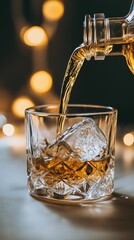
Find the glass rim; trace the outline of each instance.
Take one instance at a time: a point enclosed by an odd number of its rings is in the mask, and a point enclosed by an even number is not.
[[[75,113],[77,112],[71,113],[62,114],[58,113],[46,112],[39,111],[39,109],[43,108],[56,107],[54,108],[58,107],[59,109],[59,104],[45,104],[43,105],[39,105],[27,108],[25,111],[25,114],[30,114],[38,116],[55,116],[55,117],[60,115],[64,116],[64,115],[69,117],[70,116],[88,116],[103,115],[107,115],[117,113],[117,109],[113,107],[109,106],[98,105],[86,104],[69,104],[68,103],[67,108],[70,107],[80,108],[79,107],[83,108],[100,109],[100,112],[95,111],[93,112],[81,112]]]

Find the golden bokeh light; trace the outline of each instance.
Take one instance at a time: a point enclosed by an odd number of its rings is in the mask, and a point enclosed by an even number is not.
[[[128,133],[124,136],[123,141],[126,146],[132,146],[134,143],[134,137],[132,133]]]
[[[64,12],[64,6],[62,2],[58,0],[48,0],[43,4],[43,8],[42,9],[44,17],[50,21],[56,21],[58,20],[63,16]]]
[[[35,72],[32,76],[30,80],[30,85],[33,91],[37,93],[43,93],[47,92],[51,89],[52,85],[52,76],[47,72],[42,70],[42,71]]]
[[[31,46],[39,46],[44,44],[45,46],[48,42],[48,38],[46,33],[42,27],[36,26],[32,26],[34,27],[31,27],[24,32],[23,39],[26,45]]]
[[[34,103],[27,97],[20,97],[16,99],[15,99],[12,105],[12,110],[15,115],[20,118],[24,118],[25,113],[25,109],[34,105]]]
[[[3,125],[3,126],[2,130],[3,128],[3,133],[7,136],[13,136],[14,132],[14,126],[11,124],[7,124]]]

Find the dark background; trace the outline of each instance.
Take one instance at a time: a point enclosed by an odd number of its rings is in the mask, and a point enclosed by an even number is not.
[[[124,57],[106,57],[104,61],[96,61],[93,59],[88,62],[86,60],[84,65],[74,86],[70,101],[72,103],[80,103],[106,105],[110,105],[117,108],[119,111],[119,123],[132,124],[134,123],[134,77],[128,68]],[[93,13],[104,12],[106,17],[117,17],[126,15],[128,12],[131,4],[131,0],[64,0],[65,12],[61,20],[59,21],[57,31],[49,43],[48,56],[48,63],[49,69],[52,74],[54,80],[53,89],[59,96],[63,77],[69,57],[75,48],[79,46],[83,41],[83,20],[85,14],[89,14],[93,17]],[[12,8],[12,0],[1,0],[0,13],[0,27],[1,31],[0,38],[0,85],[1,91],[6,91],[12,100],[16,96],[18,96],[21,91],[27,87],[27,82],[32,72],[32,58],[31,49],[22,43],[16,31],[15,24],[18,22],[14,20]],[[23,0],[23,13],[24,17],[29,24],[41,25],[42,21],[41,6],[44,1],[38,0],[33,0],[38,2],[38,11],[34,12],[32,8],[32,0]],[[0,93],[0,102],[2,96]],[[20,0],[16,0],[17,3]],[[9,105],[9,111],[10,109],[10,103]]]

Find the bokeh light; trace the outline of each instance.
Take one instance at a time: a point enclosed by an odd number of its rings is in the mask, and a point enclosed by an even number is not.
[[[7,122],[7,118],[2,114],[0,114],[0,127],[1,129],[6,122]]]
[[[14,133],[14,126],[11,124],[4,124],[3,127],[3,133],[7,136],[12,136]]]
[[[126,146],[132,146],[134,142],[134,137],[132,133],[128,133],[124,136],[123,141]]]
[[[34,103],[27,97],[20,97],[16,99],[15,99],[12,105],[12,110],[15,115],[20,118],[24,118],[25,113],[25,109],[34,105]]]
[[[38,26],[34,26],[32,27],[31,27],[24,32],[23,39],[26,45],[31,46],[39,46],[44,44],[45,46],[48,42],[48,38],[46,33],[43,28],[42,28]]]
[[[43,4],[43,8],[42,9],[44,17],[50,21],[56,21],[58,20],[63,16],[64,12],[64,6],[62,2],[58,0],[48,0]]]
[[[33,91],[37,93],[44,93],[50,90],[52,86],[52,76],[47,72],[42,70],[42,71],[35,72],[32,76],[30,80],[30,85]]]

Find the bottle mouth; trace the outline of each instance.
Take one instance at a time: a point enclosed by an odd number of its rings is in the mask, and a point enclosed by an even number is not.
[[[105,17],[104,13],[96,13],[92,19],[90,15],[86,15],[84,21],[84,32],[83,37],[84,45],[87,46],[87,54],[86,59],[89,60],[90,60],[91,57],[94,56],[95,60],[104,60],[107,53],[107,47],[105,47],[105,43],[107,42],[110,37],[110,31],[109,24],[109,20],[105,18]]]
[[[86,60],[90,60],[92,56],[96,60],[104,60],[106,56],[111,55],[114,53],[113,55],[122,55],[122,51],[115,54],[113,50],[114,43],[115,44],[123,44],[127,42],[133,42],[134,40],[134,0],[132,0],[132,1],[129,13],[125,17],[109,18],[105,18],[105,17],[104,13],[95,13],[92,19],[90,15],[86,15],[84,21],[84,27],[83,40],[84,44],[87,48],[86,55]]]
[[[132,0],[129,12],[126,17],[109,18],[105,18],[105,17],[104,13],[95,13],[93,18],[92,19],[90,15],[85,15],[84,22],[84,26],[83,41],[86,47],[92,44],[97,44],[100,42],[107,42],[110,38],[110,21],[114,22],[116,25],[116,21],[122,22],[122,32],[124,27],[125,30],[127,25],[127,29],[126,33],[124,30],[124,34],[129,35],[133,35],[134,37],[134,0]]]
[[[92,19],[90,15],[86,15],[84,19],[84,29],[83,40],[85,45],[88,46],[93,43],[96,44],[97,44],[98,40],[99,37],[100,39],[99,33],[100,35],[100,31],[102,35],[101,38],[105,39],[105,34],[107,34],[106,30],[104,33],[104,29],[106,28],[107,22],[104,13],[95,13],[93,18]]]
[[[91,15],[86,15],[84,19],[84,24],[83,22],[84,26],[83,41],[86,46],[89,46],[92,42],[92,20],[90,16]]]

